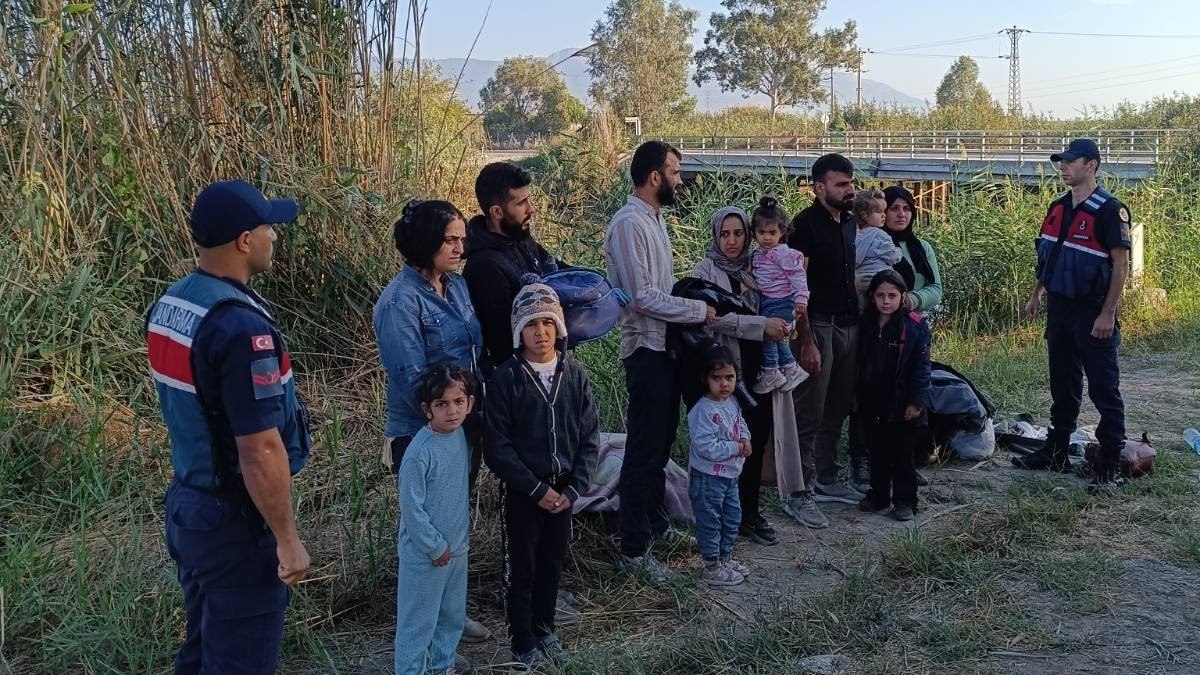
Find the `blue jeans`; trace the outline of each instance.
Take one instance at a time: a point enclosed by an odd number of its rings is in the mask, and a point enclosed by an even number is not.
[[[770,341],[764,340],[763,345],[762,369],[777,368],[796,362],[795,358],[786,339],[778,341]],[[760,305],[759,315],[767,317],[783,319],[790,324],[794,321],[795,300],[791,297],[784,298],[763,298]]]
[[[166,539],[168,552],[177,564],[178,578],[183,591],[187,635],[175,658],[175,675],[269,675],[275,673],[283,638],[284,613],[291,597],[290,589],[279,580],[275,538],[246,494],[204,492],[173,482],[166,494]]]
[[[730,558],[742,518],[738,489],[737,477],[721,477],[711,475],[692,469],[689,478],[689,493],[694,513],[698,546],[701,556],[707,561]]]

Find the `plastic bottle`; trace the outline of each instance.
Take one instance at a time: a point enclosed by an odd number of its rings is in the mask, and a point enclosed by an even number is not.
[[[1185,440],[1193,450],[1200,454],[1200,432],[1195,428],[1189,428],[1184,431],[1183,435]]]

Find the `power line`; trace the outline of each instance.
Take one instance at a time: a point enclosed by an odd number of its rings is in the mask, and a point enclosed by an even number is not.
[[[1181,73],[1156,78],[1144,79],[1138,79],[1129,81],[1110,83],[1105,87],[1116,87],[1146,83],[1194,75],[1200,75],[1200,70]],[[1044,98],[1052,96],[1064,95],[1092,91],[1096,90],[1097,86],[1090,86],[1077,89],[1061,91],[1049,92],[1033,96],[1030,98]]]
[[[1004,59],[1008,57],[1001,55],[976,55],[962,54],[940,53],[914,53],[887,51],[866,50],[866,53],[872,54],[907,57],[949,58],[956,58],[964,56],[976,59]]]
[[[1031,90],[1035,93],[1045,92],[1063,87],[1072,87],[1078,85],[1100,85],[1109,86],[1114,77],[1110,75],[1100,75],[1102,76],[1063,82],[1059,84],[1044,85],[1035,87]],[[1191,69],[1200,64],[1194,61],[1197,57],[1190,57],[1193,62],[1181,63],[1171,66],[1153,68],[1120,74],[1116,76],[1117,79],[1126,78],[1139,78],[1144,75],[1157,75],[1164,72],[1186,68]]]
[[[886,52],[897,52],[910,51],[916,49],[938,47],[977,41],[991,38],[994,34],[988,33],[976,35],[931,42],[923,43],[900,47],[887,48]]]
[[[1162,60],[1116,67],[1098,71],[1090,71],[1094,74],[1111,74],[1119,71],[1132,70],[1140,71],[1144,68],[1170,63],[1195,59],[1200,57],[1200,53],[1185,56]],[[1026,82],[1029,84],[1041,85],[1051,82],[1061,82],[1073,80],[1077,80],[1078,75],[1069,75],[1042,79]],[[1045,88],[1039,86],[1034,88],[1037,89]]]
[[[1064,32],[1050,31],[1026,31],[1026,32],[1044,35],[1087,37],[1130,38],[1159,39],[1200,39],[1200,34],[1121,34],[1099,33]]]

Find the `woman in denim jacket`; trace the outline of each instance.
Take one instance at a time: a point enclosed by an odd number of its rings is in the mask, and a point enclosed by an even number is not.
[[[450,202],[436,200],[411,200],[394,226],[395,245],[404,259],[404,267],[384,289],[374,307],[373,323],[382,364],[387,376],[387,416],[385,434],[389,441],[383,462],[397,468],[404,448],[426,421],[417,400],[418,382],[427,368],[438,363],[454,364],[469,370],[478,379],[482,340],[480,327],[463,278],[455,272],[461,262],[466,242],[465,218]],[[478,468],[479,446],[472,442],[472,484]],[[468,439],[473,440],[472,428],[466,428]]]
[[[462,260],[466,244],[466,228],[464,215],[447,200],[408,201],[393,228],[395,245],[404,260],[404,266],[382,292],[373,310],[373,324],[382,365],[387,375],[387,411],[383,464],[397,472],[404,452],[415,434],[428,422],[418,402],[419,383],[426,370],[436,364],[452,364],[468,370],[477,381],[482,381],[480,362],[483,341],[480,326],[464,279],[455,272]],[[478,393],[474,410],[462,425],[471,449],[469,484],[472,489],[481,463],[483,391]],[[463,641],[480,641],[490,636],[483,626],[468,618]]]

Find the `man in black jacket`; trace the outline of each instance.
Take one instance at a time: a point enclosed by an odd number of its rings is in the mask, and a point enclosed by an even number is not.
[[[854,278],[856,228],[850,210],[854,193],[853,164],[840,154],[827,154],[817,159],[812,166],[813,203],[794,218],[788,244],[805,255],[810,293],[807,322],[797,323],[798,341],[792,345],[797,349],[800,363],[812,376],[793,392],[801,456],[806,480],[811,482],[810,491],[788,496],[784,510],[810,528],[822,529],[828,523],[814,502],[858,503],[864,495],[840,477],[837,456],[838,442],[853,401],[858,319],[858,303]],[[856,466],[865,468],[861,460]]]
[[[482,214],[472,218],[468,225],[467,260],[463,272],[472,302],[481,325],[485,355],[485,373],[501,365],[513,355],[510,315],[513,300],[522,286],[520,279],[524,274],[531,273],[541,276],[557,269],[559,264],[531,235],[530,224],[534,211],[529,188],[532,178],[528,171],[510,162],[496,162],[485,166],[476,178],[475,191]]]

